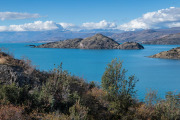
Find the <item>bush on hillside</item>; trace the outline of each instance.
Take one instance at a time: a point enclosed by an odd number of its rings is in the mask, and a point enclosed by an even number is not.
[[[119,119],[123,116],[127,114],[129,109],[134,103],[133,97],[134,97],[136,93],[135,86],[137,81],[138,81],[134,75],[132,75],[127,78],[126,75],[127,70],[124,69],[120,60],[114,59],[108,64],[104,73],[102,77],[102,88],[108,93],[107,100],[110,102],[109,107],[110,112],[114,114],[114,119]]]

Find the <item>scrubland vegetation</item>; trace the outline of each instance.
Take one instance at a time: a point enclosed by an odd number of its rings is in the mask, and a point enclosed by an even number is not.
[[[20,85],[15,82],[11,83],[7,82],[8,83],[1,82],[0,87],[0,119],[3,120],[71,120],[180,120],[180,93],[179,95],[172,92],[168,92],[165,97],[165,99],[160,99],[156,91],[149,90],[145,97],[143,102],[138,100],[136,97],[136,91],[135,87],[138,80],[135,75],[127,76],[126,75],[127,70],[124,69],[120,60],[116,59],[112,60],[112,62],[108,64],[102,77],[101,85],[98,85],[93,81],[89,83],[85,81],[81,78],[72,75],[67,71],[62,69],[62,64],[57,68],[49,72],[41,72],[31,67],[30,62],[20,60],[19,62],[12,58],[8,55],[4,54],[6,57],[0,65],[5,64],[9,64],[4,61],[14,60],[10,66],[19,66],[23,67],[25,71],[29,70],[32,72],[26,72],[32,79],[34,75],[41,80],[35,85],[30,84],[26,84]]]

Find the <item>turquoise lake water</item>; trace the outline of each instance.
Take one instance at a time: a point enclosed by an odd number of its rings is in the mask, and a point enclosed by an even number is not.
[[[155,58],[151,58],[145,57],[179,46],[177,45],[144,45],[145,49],[143,50],[92,50],[70,49],[61,49],[39,48],[34,48],[26,47],[27,43],[21,43],[11,44],[0,44],[0,47],[8,48],[10,52],[14,54],[15,58],[22,58],[22,56],[26,56],[32,61],[33,65],[36,65],[38,69],[47,71],[54,68],[54,64],[59,65],[62,61],[64,69],[69,71],[71,74],[82,77],[88,81],[95,81],[98,83],[102,82],[100,81],[106,66],[111,60],[115,58],[119,58],[123,60],[123,64],[124,68],[128,70],[128,75],[135,74],[139,81],[137,84],[136,89],[138,90],[137,94],[140,99],[143,98],[148,89],[158,90],[158,93],[163,97],[167,91],[173,91],[177,93],[180,92],[180,60],[159,59]]]

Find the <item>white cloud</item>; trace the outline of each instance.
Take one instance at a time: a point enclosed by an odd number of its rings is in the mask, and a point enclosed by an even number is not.
[[[36,21],[32,23],[28,23],[20,25],[1,26],[0,27],[0,32],[5,31],[38,31],[53,30],[60,29],[58,30],[63,30],[78,31],[83,30],[100,29],[114,29],[118,26],[116,24],[112,22],[108,22],[104,20],[101,21],[97,23],[92,22],[88,23],[83,23],[83,24],[79,26],[71,23],[56,23],[52,21],[48,21],[44,22],[40,21]]]
[[[154,29],[163,28],[180,27],[180,8],[170,7],[171,8],[163,9],[153,12],[149,12],[136,19],[130,21],[130,22],[120,25],[116,26],[118,25],[114,22],[111,22],[104,20],[97,22],[87,22],[80,24],[82,25],[77,25],[70,23],[56,23],[52,21],[48,21],[44,22],[40,21],[36,21],[33,23],[28,23],[20,25],[0,26],[0,31],[36,31],[53,30],[57,29],[64,30],[76,31],[85,30],[92,30],[96,29],[109,30],[115,30],[120,29],[118,30],[132,31],[138,29]],[[11,19],[16,19],[35,18],[40,16],[37,14],[20,13],[12,14],[12,12],[5,12],[4,13],[0,12],[0,20]],[[7,13],[8,13],[10,14],[8,15]]]
[[[176,27],[180,27],[180,22],[175,22],[171,23],[167,24],[167,25],[169,28]]]
[[[33,18],[37,18],[42,17],[38,14],[33,14],[25,13],[11,12],[0,12],[0,20],[11,20],[22,19]]]
[[[116,23],[112,22],[108,22],[105,20],[103,20],[97,23],[91,22],[87,22],[82,24],[82,27],[86,29],[113,29],[117,27]]]
[[[118,28],[126,31],[140,29],[149,29],[154,28],[154,29],[158,28],[167,27],[180,27],[180,8],[170,7],[171,8],[163,9],[153,12],[149,12],[145,14],[141,17],[133,20],[128,23],[124,24],[119,26]]]
[[[58,23],[64,28],[70,28],[76,26],[74,24],[70,23]]]
[[[0,30],[1,32],[4,31],[40,31],[51,30],[60,29],[58,30],[63,30],[63,27],[61,25],[54,23],[56,22],[50,21],[43,22],[41,21],[36,21],[33,23],[28,23],[21,25],[16,25],[4,26],[0,26]]]
[[[59,23],[64,29],[74,31],[86,30],[101,29],[116,29],[117,27],[116,23],[112,22],[107,22],[106,20],[102,20],[102,21],[96,23],[94,22],[90,22],[82,23],[82,25],[78,25],[80,26],[70,23]]]
[[[78,31],[82,29],[81,26],[78,26],[74,24],[70,23],[59,23],[64,29],[72,31]]]

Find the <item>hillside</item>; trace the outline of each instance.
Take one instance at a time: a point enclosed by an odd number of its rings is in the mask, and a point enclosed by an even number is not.
[[[173,34],[167,35],[161,38],[150,41],[145,42],[142,44],[153,44],[168,45],[176,45],[180,44],[180,33],[176,33],[178,34]]]
[[[85,80],[76,76],[70,74],[67,70],[63,70],[61,65],[53,70],[47,73],[39,72],[23,60],[19,60],[14,58],[6,53],[0,52],[0,120],[102,120],[111,120],[126,119],[131,120],[135,119],[140,120],[161,120],[180,119],[180,104],[178,100],[180,99],[180,95],[172,92],[167,92],[164,98],[166,99],[160,99],[157,95],[156,91],[149,91],[146,95],[145,102],[137,99],[136,89],[135,87],[138,80],[134,75],[127,76],[127,70],[122,66],[122,62],[116,59],[112,60],[107,66],[101,80],[101,87],[93,81],[89,83],[85,82]],[[156,96],[152,101],[152,95]],[[157,101],[156,105],[151,103]]]
[[[7,54],[0,51],[0,84],[10,84],[15,83],[19,86],[30,85],[34,87],[36,87],[40,85],[48,76],[48,74],[46,74],[35,69],[30,65],[30,61],[28,60],[21,60],[15,59],[11,56]]]
[[[143,42],[150,41],[156,39],[158,39],[170,34],[180,33],[180,28],[172,28],[168,29],[154,29],[137,31],[133,31],[120,33],[115,33],[112,35],[108,37],[110,37],[115,40],[119,42],[120,43],[126,42],[128,41],[139,42]]]

